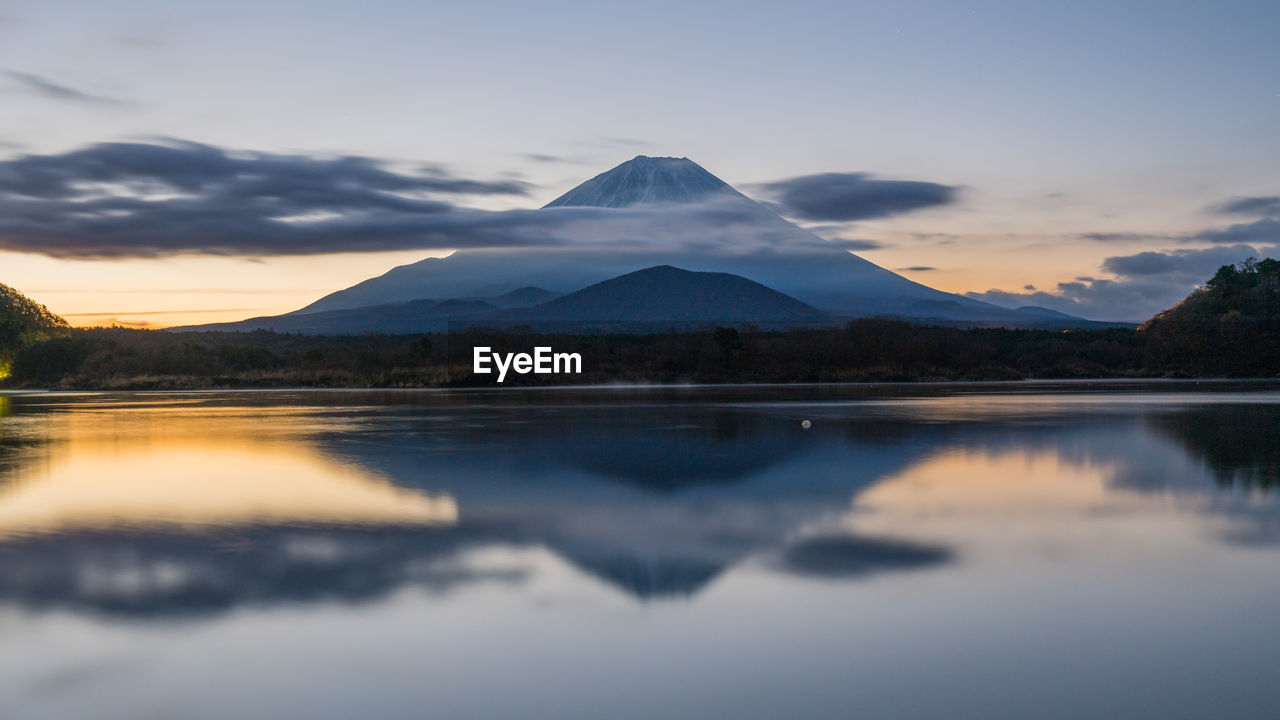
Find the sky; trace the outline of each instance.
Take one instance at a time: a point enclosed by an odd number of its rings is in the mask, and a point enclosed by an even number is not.
[[[848,242],[859,255],[927,285],[1011,306],[1037,304],[1097,319],[1141,319],[1181,299],[1221,264],[1280,252],[1280,4],[1260,2],[942,2],[466,2],[92,2],[0,0],[0,279],[79,325],[119,323],[153,327],[282,313],[398,265],[451,252],[456,219],[537,208],[575,185],[638,154],[688,156],[722,179],[828,239]]]

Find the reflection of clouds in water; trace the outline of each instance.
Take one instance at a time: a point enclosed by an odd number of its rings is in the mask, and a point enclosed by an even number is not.
[[[236,531],[201,533],[84,533],[61,537],[41,537],[0,544],[0,601],[30,610],[68,609],[79,612],[140,618],[210,615],[239,607],[298,602],[339,601],[353,603],[376,599],[398,590],[412,587],[442,593],[474,582],[522,582],[529,570],[518,564],[471,563],[466,555],[467,549],[485,541],[483,530],[468,534],[449,529],[383,528],[345,529],[253,527]]]
[[[912,537],[942,541],[960,548],[991,541],[991,552],[1006,553],[1007,547],[1021,544],[1048,557],[1141,552],[1153,537],[1175,544],[1192,536],[1236,545],[1280,543],[1280,495],[1215,483],[1215,474],[1196,449],[1199,443],[1221,449],[1220,436],[1248,437],[1257,428],[1274,428],[1280,415],[1277,405],[1255,405],[1248,408],[1210,407],[1147,409],[1140,413],[1068,414],[1039,419],[1027,425],[1014,421],[951,424],[922,432],[934,434],[934,448],[900,474],[887,477],[858,498],[843,527],[856,532],[908,532]],[[1247,473],[1257,465],[1271,462],[1267,443],[1258,443],[1247,453]],[[1209,436],[1189,437],[1166,432],[1168,428],[1211,430]],[[903,442],[920,441],[920,432],[913,431],[902,437]]]
[[[779,555],[778,566],[785,571],[799,575],[827,579],[844,579],[860,577],[881,571],[923,569],[945,563],[953,558],[952,552],[943,547],[889,539],[826,534],[802,539],[785,547]]]
[[[475,563],[475,549],[535,546],[550,549],[574,567],[640,600],[693,597],[749,557],[785,573],[852,581],[883,572],[940,568],[965,551],[966,536],[931,533],[946,518],[927,506],[961,478],[960,470],[988,471],[992,457],[1017,461],[968,488],[968,505],[950,510],[956,523],[989,522],[993,533],[1015,533],[1000,517],[1032,519],[1017,531],[1033,541],[1057,533],[1070,542],[1079,528],[1037,526],[1034,517],[1077,509],[1072,521],[1088,526],[1090,514],[1131,514],[1130,524],[1157,494],[1178,498],[1176,513],[1224,518],[1226,539],[1277,538],[1274,502],[1222,493],[1188,452],[1197,442],[1151,428],[1181,412],[1123,403],[1093,413],[1087,403],[1031,399],[1024,404],[978,400],[977,416],[965,416],[963,402],[775,406],[696,403],[556,406],[556,395],[525,393],[456,401],[446,394],[343,396],[337,407],[209,407],[188,399],[185,411],[152,404],[153,421],[126,402],[82,414],[80,428],[54,432],[48,451],[25,465],[28,480],[73,457],[67,445],[87,442],[77,478],[105,461],[107,443],[156,443],[157,432],[168,449],[193,451],[196,436],[212,454],[187,457],[212,468],[244,446],[286,463],[267,473],[247,460],[237,466],[272,491],[292,487],[271,514],[254,489],[227,484],[244,498],[237,523],[209,523],[197,534],[158,527],[148,517],[183,515],[173,508],[119,509],[116,526],[0,543],[0,603],[142,617],[209,614],[241,606],[331,600],[360,603],[410,586],[442,591],[477,581],[519,582],[534,570],[517,563],[497,568]],[[885,516],[877,501],[901,479],[948,458],[963,460],[910,500],[914,519]],[[422,498],[449,499],[451,526],[415,527],[444,517],[411,512]],[[801,417],[821,418],[807,433],[797,426]],[[207,519],[217,503],[191,502]],[[64,403],[60,417],[77,416],[76,403]],[[1215,428],[1245,421],[1228,418],[1208,424]],[[371,505],[350,501],[353,486]],[[260,438],[231,428],[261,428]],[[289,486],[301,468],[309,481]]]

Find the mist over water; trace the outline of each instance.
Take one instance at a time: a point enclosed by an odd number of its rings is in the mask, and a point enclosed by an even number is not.
[[[1271,717],[1280,697],[1274,670],[1274,639],[1280,631],[1280,393],[1274,385],[1238,383],[1019,383],[836,387],[597,388],[576,390],[54,394],[0,398],[0,718],[665,717]]]

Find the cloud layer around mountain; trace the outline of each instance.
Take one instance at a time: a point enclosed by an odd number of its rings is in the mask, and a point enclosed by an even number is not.
[[[533,188],[517,180],[477,180],[432,165],[402,170],[363,156],[330,157],[233,151],[195,142],[103,143],[62,154],[20,156],[0,161],[0,249],[63,258],[108,259],[186,254],[266,256],[423,249],[576,247],[604,242],[617,249],[653,248],[724,252],[749,252],[786,245],[787,250],[829,249],[834,245],[797,231],[761,207],[738,198],[719,198],[696,204],[618,209],[575,207],[534,210],[484,211],[462,204],[490,197],[527,197]],[[861,249],[875,246],[862,240],[838,241],[834,246]]]

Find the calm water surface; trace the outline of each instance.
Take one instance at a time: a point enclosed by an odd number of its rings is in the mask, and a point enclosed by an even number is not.
[[[424,392],[305,392],[37,395],[0,396],[0,718],[420,718],[424,717],[805,718],[1275,718],[1280,707],[1280,393],[1272,385],[1154,383]]]

